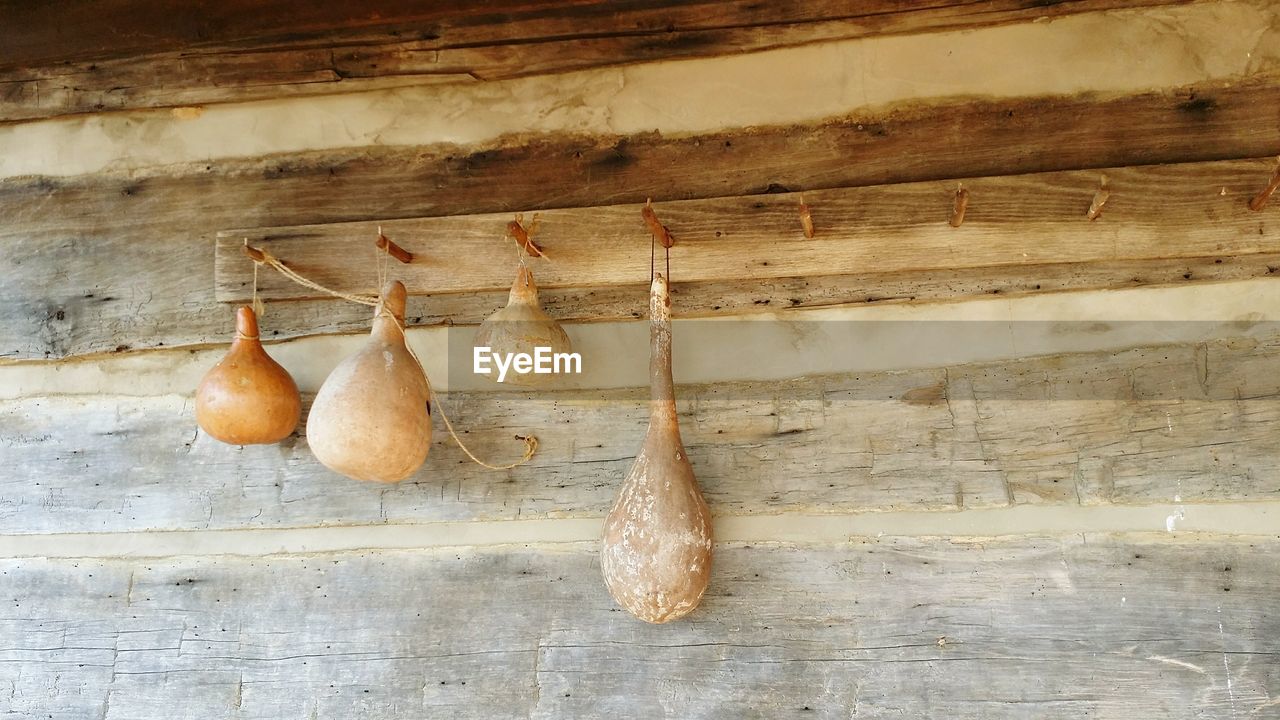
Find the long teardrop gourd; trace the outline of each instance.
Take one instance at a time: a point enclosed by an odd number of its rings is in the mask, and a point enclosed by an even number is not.
[[[644,443],[604,524],[601,563],[607,589],[618,604],[643,621],[662,623],[685,616],[697,607],[708,585],[712,561],[712,526],[709,510],[699,488],[679,433],[672,375],[670,301],[666,280],[658,274],[652,283],[650,303],[651,325],[651,387],[650,420]]]
[[[198,425],[209,435],[222,442],[238,445],[275,443],[289,436],[297,426],[301,412],[301,402],[297,386],[288,372],[268,355],[260,343],[257,319],[252,309],[246,306],[238,309],[236,322],[237,334],[228,352],[203,378],[196,392],[195,412]]]
[[[313,453],[326,467],[345,476],[362,481],[397,482],[410,476],[422,465],[428,454],[432,433],[429,402],[430,388],[424,372],[406,347],[403,327],[406,293],[403,283],[392,281],[383,291],[373,322],[371,336],[363,349],[338,365],[322,384],[308,416],[306,434]]]
[[[494,355],[510,356],[526,354],[532,357],[538,347],[548,348],[550,353],[571,353],[571,342],[562,327],[542,310],[538,297],[538,291],[531,272],[521,265],[510,291],[508,304],[485,320],[475,336],[474,347],[489,347]],[[555,377],[552,373],[522,372],[508,371],[501,382],[525,386],[543,385]],[[492,369],[489,375],[496,380],[499,374]]]

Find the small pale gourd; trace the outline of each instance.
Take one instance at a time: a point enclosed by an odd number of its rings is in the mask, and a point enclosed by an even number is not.
[[[604,523],[601,563],[607,589],[618,604],[643,621],[662,623],[682,617],[696,609],[708,585],[712,560],[712,525],[709,510],[702,496],[680,436],[672,377],[670,301],[666,280],[659,274],[652,283],[650,303],[651,325],[651,386],[650,419],[645,440]]]
[[[510,291],[508,304],[487,318],[481,325],[475,337],[474,347],[488,347],[494,355],[513,356],[517,354],[526,354],[533,358],[537,347],[548,348],[548,353],[570,353],[572,349],[571,341],[559,323],[545,313],[540,306],[537,287],[529,270],[521,264]],[[531,372],[524,373],[508,371],[501,382],[525,386],[544,385],[553,378],[554,374]],[[499,373],[491,369],[487,375],[496,380]]]
[[[429,402],[430,388],[425,373],[407,348],[403,327],[406,291],[402,283],[394,280],[384,289],[373,322],[371,336],[363,349],[340,363],[326,379],[318,392],[308,416],[306,434],[311,450],[318,460],[333,471],[357,480],[395,483],[410,476],[422,465],[428,454],[432,433]]]
[[[297,386],[288,372],[267,354],[260,342],[257,320],[253,310],[247,306],[237,309],[236,336],[227,354],[205,374],[196,392],[195,409],[197,423],[207,434],[222,442],[238,445],[276,443],[289,436],[297,426],[301,412],[301,402]]]

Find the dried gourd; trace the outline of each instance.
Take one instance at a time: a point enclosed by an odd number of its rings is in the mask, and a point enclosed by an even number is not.
[[[508,304],[490,316],[481,324],[474,341],[475,348],[487,347],[494,356],[512,357],[521,354],[534,358],[538,348],[546,348],[549,358],[558,353],[570,353],[572,349],[571,341],[559,323],[546,314],[540,306],[537,287],[528,268],[521,265],[510,291]],[[535,386],[545,384],[555,376],[549,373],[529,372],[513,372],[505,374],[502,381],[525,386]],[[486,375],[496,378],[496,372],[491,369]]]
[[[237,310],[236,336],[228,352],[203,378],[196,392],[195,409],[197,423],[207,434],[223,442],[238,445],[275,443],[289,436],[295,429],[300,419],[301,402],[297,386],[288,372],[268,355],[261,344],[256,316],[250,307],[244,306]]]
[[[671,362],[672,346],[669,291],[665,279],[658,274],[652,283],[650,302],[651,324],[651,386],[650,419],[645,440],[604,523],[601,563],[606,584],[612,597],[626,610],[646,622],[661,623],[685,616],[697,607],[708,585],[712,559],[712,521],[681,440],[677,417]]]
[[[424,371],[408,349],[403,328],[406,294],[403,283],[394,280],[385,287],[375,314],[370,338],[364,348],[338,365],[322,384],[308,416],[306,434],[313,454],[328,468],[351,478],[364,481],[397,482],[411,476],[425,461],[431,443],[430,387]]]

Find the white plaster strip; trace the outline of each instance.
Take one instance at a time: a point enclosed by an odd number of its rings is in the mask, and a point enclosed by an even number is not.
[[[760,543],[773,542],[827,544],[868,537],[945,537],[963,539],[1017,535],[1054,535],[1120,533],[1205,533],[1248,536],[1280,536],[1280,502],[1179,505],[1119,506],[1025,506],[945,512],[908,511],[837,515],[795,515],[718,517],[715,525],[716,541],[728,543]],[[590,518],[273,529],[24,535],[0,536],[0,558],[138,557],[301,554],[372,550],[421,549],[478,546],[586,543],[599,540],[602,519]]]
[[[1215,80],[1230,80],[1273,69],[1280,58],[1280,34],[1275,33],[1280,7],[1270,0],[1245,0],[1078,14],[1045,21],[950,32],[876,37],[716,58],[661,62],[499,82],[438,85],[212,106],[202,112],[161,110],[88,115],[0,126],[0,178],[32,174],[70,175],[310,150],[439,143],[484,144],[506,135],[549,133],[631,134],[658,130],[666,135],[710,132],[726,128],[808,122],[871,107],[949,96],[1010,97],[1088,92],[1130,93]]]
[[[1280,284],[1271,278],[1191,286],[1065,293],[935,304],[833,308],[740,316],[718,320],[676,321],[675,377],[681,383],[773,380],[815,375],[929,368],[1064,353],[1108,351],[1139,346],[1199,342],[1216,338],[1275,335],[1275,326],[1255,322],[1280,319]],[[71,395],[190,396],[203,375],[225,352],[225,346],[199,351],[165,350],[60,362],[40,361],[0,364],[0,401],[35,396]],[[647,384],[648,338],[644,322],[571,324],[566,327],[583,359],[583,375],[559,378],[552,389],[636,388]],[[267,351],[289,370],[303,392],[315,392],[336,364],[363,346],[363,335],[309,337],[270,345]],[[497,384],[466,372],[446,373],[449,330],[437,327],[410,330],[409,338],[437,390],[498,390]],[[919,327],[904,321],[955,321],[954,325]],[[474,329],[457,328],[452,338],[468,342]],[[725,362],[746,354],[752,362]],[[1127,321],[1171,321],[1109,325]]]

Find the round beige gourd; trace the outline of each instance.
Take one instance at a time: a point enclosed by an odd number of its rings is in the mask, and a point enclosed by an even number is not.
[[[607,589],[618,604],[643,621],[662,623],[682,617],[696,609],[708,585],[712,561],[712,526],[709,510],[702,496],[680,436],[672,377],[670,301],[666,280],[659,274],[652,283],[650,304],[651,324],[651,387],[650,420],[645,440],[604,523],[601,563]]]
[[[301,402],[296,384],[288,372],[268,355],[258,339],[259,331],[256,316],[250,306],[237,309],[237,334],[227,354],[205,374],[196,392],[195,413],[198,425],[209,435],[222,442],[238,445],[275,443],[289,436],[300,420]]]
[[[542,310],[538,297],[538,289],[528,268],[521,265],[510,291],[508,304],[484,320],[475,336],[474,347],[489,347],[492,353],[503,355],[523,353],[532,357],[538,347],[549,348],[550,353],[568,353],[572,351],[571,341],[562,327]],[[555,376],[548,373],[519,373],[512,370],[505,375],[503,382],[524,386],[539,386],[551,382]],[[496,380],[499,372],[491,368],[487,376]]]
[[[428,454],[432,432],[429,401],[430,389],[425,373],[406,347],[403,327],[406,293],[403,283],[392,281],[384,290],[373,321],[371,336],[363,349],[339,364],[323,383],[308,415],[306,435],[313,453],[325,467],[356,480],[396,483],[410,476],[422,465]]]

